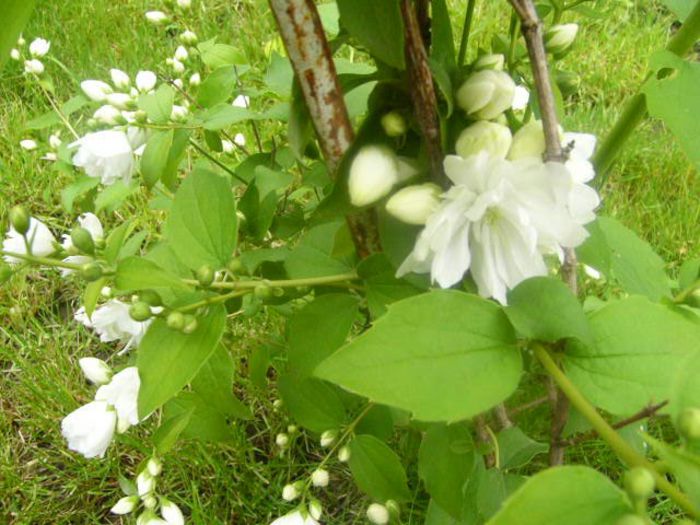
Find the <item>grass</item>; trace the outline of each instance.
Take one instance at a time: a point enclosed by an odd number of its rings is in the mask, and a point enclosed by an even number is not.
[[[0,524],[41,524],[127,523],[106,513],[118,497],[118,475],[132,477],[137,464],[150,453],[138,439],[149,425],[125,436],[102,461],[85,460],[67,450],[58,430],[61,417],[89,399],[90,391],[76,367],[78,357],[93,355],[109,359],[115,348],[101,343],[71,320],[72,311],[79,302],[79,288],[51,273],[33,274],[27,281],[15,277],[0,293]],[[279,499],[282,485],[320,457],[318,446],[308,438],[297,439],[294,453],[281,458],[275,453],[274,436],[290,423],[266,401],[255,401],[256,420],[237,427],[235,439],[224,447],[186,443],[166,459],[162,490],[187,509],[193,523],[264,524],[290,507]],[[616,217],[646,238],[675,269],[684,259],[698,256],[699,190],[697,175],[661,122],[647,121],[632,137],[604,191],[605,212]],[[163,37],[143,20],[143,11],[159,7],[156,1],[134,0],[78,2],[71,0],[41,3],[25,33],[27,37],[42,36],[52,41],[51,54],[64,63],[70,74],[49,63],[57,98],[64,101],[77,91],[78,79],[107,77],[110,66],[134,73],[139,69],[159,69],[177,45],[173,37]],[[648,57],[665,44],[673,18],[655,2],[599,2],[607,17],[581,20],[583,29],[576,48],[560,66],[580,76],[580,90],[567,102],[566,128],[603,134],[612,125],[623,104],[642,82]],[[18,143],[29,134],[22,129],[27,120],[50,109],[38,88],[26,82],[17,67],[10,64],[0,76],[0,218],[14,203],[21,203],[62,231],[74,221],[69,215],[51,216],[60,207],[59,192],[71,180],[69,175],[19,148]],[[242,48],[253,67],[265,69],[271,48],[279,47],[267,5],[263,0],[201,0],[206,12],[198,11],[190,23],[201,36],[218,35]],[[324,507],[335,512],[329,523],[363,523],[361,500],[338,472],[334,472],[332,489],[324,495]],[[509,23],[502,3],[478,2],[470,56]],[[595,466],[617,478],[622,467],[602,443],[594,441],[573,449],[570,459]],[[246,336],[263,330],[260,319],[241,326],[239,359],[255,349],[255,341]],[[451,2],[455,27],[460,29],[466,0]],[[657,520],[667,524],[671,510],[661,507]],[[41,131],[34,135],[45,142],[49,134]],[[409,523],[420,523],[418,511]]]

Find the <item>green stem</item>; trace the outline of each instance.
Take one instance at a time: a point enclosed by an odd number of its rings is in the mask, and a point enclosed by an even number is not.
[[[38,84],[52,108],[59,118],[70,132],[71,132],[76,140],[80,139],[80,136],[72,126],[67,118],[60,109],[54,100],[52,96],[48,91],[41,83],[39,77],[35,75]]]
[[[214,163],[235,178],[244,184],[247,184],[247,181],[242,178],[227,166],[213,156],[195,141],[191,139],[189,139],[190,144],[209,160]]]
[[[696,517],[700,514],[684,493],[671,483],[655,469],[654,465],[643,456],[639,454],[620,436],[585,398],[578,389],[557,365],[547,350],[541,345],[537,344],[533,348],[534,353],[547,372],[554,380],[562,391],[569,399],[571,403],[589,422],[598,434],[629,467],[638,466],[646,468],[654,476],[657,487],[664,492],[681,508],[692,517]]]
[[[349,273],[327,276],[287,280],[251,280],[213,283],[210,288],[227,289],[252,289],[260,285],[266,285],[273,288],[312,286],[328,284],[345,281],[358,279],[357,272],[349,272]],[[197,285],[198,281],[191,279],[183,279],[184,284]]]
[[[464,24],[461,37],[458,55],[457,66],[460,67],[463,65],[466,56],[467,48],[473,16],[476,0],[468,0],[466,11]]]
[[[63,268],[73,270],[80,270],[82,266],[77,264],[64,262],[56,259],[12,252],[2,250],[0,253],[4,256],[10,256],[30,263],[53,267]]]
[[[693,294],[696,290],[700,289],[700,279],[697,280],[687,288],[683,290],[677,295],[674,297],[673,302],[677,304],[680,304],[685,302],[691,294]]]
[[[646,115],[646,107],[645,98],[642,93],[637,93],[627,103],[617,121],[598,149],[593,158],[593,162],[599,175],[597,186],[602,187],[608,177],[608,171],[622,147],[637,126]],[[700,36],[700,2],[698,2],[685,21],[680,29],[667,45],[665,49],[681,57],[689,51]]]
[[[252,291],[250,290],[239,290],[208,298],[176,309],[180,312],[187,312],[196,310],[203,307],[228,301],[230,299],[242,296]]]

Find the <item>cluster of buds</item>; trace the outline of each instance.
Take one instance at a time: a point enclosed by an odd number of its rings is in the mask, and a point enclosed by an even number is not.
[[[44,64],[40,59],[46,55],[50,49],[50,42],[42,38],[36,38],[29,44],[28,55],[24,55],[24,48],[26,41],[21,35],[17,42],[17,47],[10,50],[10,56],[13,60],[18,61],[24,60],[23,64],[25,73],[39,76],[43,74],[45,70]]]

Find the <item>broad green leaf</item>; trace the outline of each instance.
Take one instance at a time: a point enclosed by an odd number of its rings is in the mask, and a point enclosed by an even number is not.
[[[127,198],[138,190],[139,186],[133,181],[129,184],[127,184],[122,181],[117,181],[117,182],[101,190],[95,200],[95,211],[98,212],[102,210],[106,210],[111,213],[119,207]]]
[[[294,73],[289,59],[281,56],[277,53],[273,52],[270,65],[267,70],[264,77],[264,82],[271,91],[280,96],[286,98],[290,96],[294,78]]]
[[[0,32],[0,69],[9,57],[10,50],[15,46],[18,38],[29,18],[33,10],[35,4],[35,0],[3,0],[2,9],[2,16],[3,26]]]
[[[456,66],[456,58],[453,35],[449,11],[446,0],[431,0],[432,12],[432,16],[431,35],[432,39],[431,48],[431,57],[443,66],[446,71],[450,72],[454,70]]]
[[[362,46],[366,47],[373,56],[393,67],[400,69],[404,69],[404,46],[403,23],[398,0],[338,0],[337,3],[340,14],[340,23]]]
[[[327,430],[340,428],[346,422],[346,411],[341,399],[333,386],[313,378],[300,379],[291,375],[284,375],[279,378],[277,386],[284,402],[291,415],[298,423],[312,431],[321,433]]]
[[[410,493],[408,489],[406,476],[404,468],[396,454],[384,443],[373,436],[367,435],[358,435],[350,442],[350,455],[349,465],[357,486],[375,500],[383,502],[389,499],[393,499],[400,502],[410,499]]]
[[[536,277],[525,280],[508,293],[508,306],[505,310],[506,314],[518,333],[526,338],[540,341],[555,342],[562,339],[571,338],[576,338],[587,344],[592,344],[592,336],[588,321],[577,299],[569,289],[561,280],[550,277]]]
[[[210,405],[209,400],[194,392],[182,392],[163,407],[163,417],[167,420],[179,417],[185,414],[190,414],[188,423],[180,434],[182,438],[216,443],[230,441],[233,437],[232,429],[225,415],[218,411]]]
[[[161,455],[165,454],[174,446],[177,440],[184,430],[189,426],[192,416],[195,411],[195,406],[191,407],[164,421],[152,436],[152,440],[156,447],[157,452]]]
[[[355,434],[369,434],[374,436],[381,440],[385,441],[391,439],[393,435],[395,421],[394,410],[389,407],[382,405],[373,405],[366,413],[358,423],[355,428]]]
[[[301,162],[304,158],[306,149],[313,136],[313,130],[309,113],[299,83],[295,76],[291,91],[291,99],[289,105],[289,112],[287,124],[287,133],[289,144],[297,159]]]
[[[472,521],[453,518],[449,513],[438,505],[434,499],[431,499],[427,511],[424,523],[424,525],[473,525]]]
[[[234,66],[225,66],[214,70],[202,83],[199,88],[197,99],[198,104],[204,108],[208,108],[220,103],[222,103],[229,99],[235,88],[237,83],[237,75]]]
[[[446,118],[452,115],[454,107],[453,89],[451,80],[448,72],[442,64],[431,58],[429,61],[429,65],[435,82],[443,99],[445,100],[447,107],[444,115]]]
[[[229,352],[222,344],[205,363],[193,379],[191,384],[193,391],[200,395],[210,406],[226,416],[244,419],[251,419],[251,412],[240,400],[233,395],[233,387],[235,368],[234,362]]]
[[[373,317],[377,318],[385,313],[388,305],[405,298],[421,293],[422,291],[405,280],[396,278],[396,270],[391,264],[385,254],[381,253],[372,255],[362,261],[358,267],[358,274],[365,282],[367,287],[366,296],[368,306]]]
[[[172,190],[176,188],[178,168],[186,151],[187,146],[189,142],[191,131],[186,129],[176,129],[174,133],[171,147],[168,153],[167,160],[160,178],[161,182],[168,188]]]
[[[635,296],[611,303],[593,313],[589,319],[595,345],[588,347],[572,342],[563,357],[563,364],[570,378],[593,404],[615,415],[628,415],[653,402],[659,402],[669,398],[673,380],[685,358],[697,350],[697,345],[700,338],[700,326],[689,321],[666,306],[653,303],[644,297]]]
[[[106,238],[105,247],[103,254],[107,262],[111,264],[115,264],[126,239],[133,229],[133,222],[127,221],[112,230]]]
[[[90,318],[95,309],[97,303],[101,295],[101,291],[107,282],[107,279],[103,277],[86,285],[83,295],[83,306],[88,317]]]
[[[654,439],[649,436],[645,436],[645,440],[649,442],[660,458],[669,469],[677,480],[681,487],[688,495],[695,506],[700,510],[700,456],[689,451],[681,449],[675,449],[665,443]]]
[[[345,257],[338,257],[333,253],[343,233],[348,231],[344,222],[333,222],[319,225],[307,231],[302,238],[297,246],[292,249],[285,262],[285,267],[291,279],[336,275],[350,272],[352,268],[350,261]]]
[[[697,0],[662,0],[662,3],[666,5],[670,10],[678,16],[681,21],[685,20],[692,10],[697,4]]]
[[[72,213],[74,204],[76,200],[98,186],[100,181],[100,179],[84,175],[79,177],[76,181],[64,188],[61,192],[61,201],[64,208],[67,212]]]
[[[242,65],[246,63],[246,59],[238,49],[230,45],[224,44],[217,44],[212,40],[201,42],[198,46],[202,61],[208,66],[213,69],[231,65]]]
[[[332,2],[323,4],[317,6],[324,30],[331,36],[336,35],[339,31],[339,15],[338,8],[335,2]]]
[[[679,271],[678,279],[679,289],[682,291],[690,287],[700,279],[700,259],[691,259],[684,262]]]
[[[153,133],[148,140],[141,159],[140,164],[141,173],[146,186],[150,188],[156,184],[163,174],[168,162],[169,153],[173,142],[174,130],[170,129],[168,130],[158,130]]]
[[[345,342],[358,310],[358,301],[354,296],[346,294],[326,294],[318,297],[312,302],[297,311],[288,323],[288,342],[289,346],[288,367],[289,372],[301,377],[310,376],[317,365],[337,349]]]
[[[511,427],[500,432],[497,437],[500,454],[500,468],[504,470],[512,469],[520,467],[529,463],[532,458],[539,454],[547,452],[548,448],[547,444],[538,442],[533,440],[529,437],[518,427]]]
[[[478,513],[483,521],[487,520],[495,514],[503,505],[507,498],[517,490],[527,478],[503,472],[499,469],[492,468],[487,470],[479,470],[474,479],[469,481],[471,485],[474,482],[476,494],[475,500]]]
[[[632,511],[626,495],[605,476],[588,467],[566,466],[547,469],[537,474],[520,487],[505,503],[502,509],[488,521],[486,525],[615,525],[618,519]]]
[[[514,332],[507,318],[499,306],[480,297],[456,291],[435,291],[406,299],[390,305],[387,313],[376,321],[373,327],[324,361],[316,370],[316,375],[377,402],[411,411],[418,420],[451,422],[469,418],[490,408],[507,398],[517,387],[522,369],[521,356],[515,344]]]
[[[144,94],[140,95],[138,101],[138,107],[145,111],[150,120],[158,124],[164,124],[169,122],[173,106],[175,91],[167,84],[162,84],[154,93]]]
[[[700,78],[700,65],[693,62],[686,61],[669,51],[662,51],[653,56],[651,66],[653,70],[663,72],[668,69],[672,69],[673,73],[669,75],[652,75],[643,87],[648,110],[651,115],[662,119],[671,130],[686,154],[696,167],[700,167],[700,120],[696,117],[700,109],[700,94],[697,89]]]
[[[656,301],[663,297],[671,297],[669,280],[664,270],[665,263],[646,242],[641,239],[633,232],[614,219],[607,217],[600,217],[588,227],[592,235],[577,251],[580,261],[593,267],[611,279],[617,280],[628,293],[644,295]],[[606,262],[610,262],[607,268]]]
[[[171,247],[181,261],[194,270],[205,264],[218,268],[224,267],[231,257],[236,247],[237,237],[237,220],[235,204],[230,184],[227,179],[209,171],[199,169],[190,174],[182,183],[176,194],[165,231]]]
[[[464,501],[464,489],[474,466],[475,460],[481,460],[481,456],[475,453],[470,427],[462,423],[452,425],[436,424],[431,426],[424,435],[419,452],[418,465],[419,473],[425,484],[427,491],[435,502],[455,519],[460,518]]]
[[[700,382],[698,379],[700,376],[700,348],[688,356],[680,365],[670,387],[670,401],[669,410],[672,416],[674,423],[682,411],[687,408],[700,407]]]
[[[197,117],[202,120],[204,129],[213,131],[222,129],[234,124],[254,118],[256,116],[247,108],[236,107],[226,103],[221,103],[197,113]]]
[[[190,382],[215,350],[223,332],[226,316],[224,307],[220,305],[210,307],[205,315],[198,316],[198,326],[192,334],[186,334],[168,328],[164,319],[157,318],[152,323],[141,342],[137,356],[137,364],[141,381],[138,404],[139,414],[143,418],[178,394],[183,387]]]
[[[120,291],[125,293],[146,290],[152,290],[158,293],[176,291],[193,291],[192,287],[186,284],[177,276],[160,267],[154,261],[139,257],[128,257],[119,262],[117,266],[115,278],[115,285]]]

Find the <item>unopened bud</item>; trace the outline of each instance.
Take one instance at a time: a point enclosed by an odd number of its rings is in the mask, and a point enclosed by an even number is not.
[[[230,260],[227,266],[228,271],[233,274],[236,274],[241,272],[244,270],[244,266],[242,262],[239,257],[238,259],[237,257]]]
[[[311,517],[315,520],[320,520],[323,510],[321,503],[316,498],[312,498],[310,502],[308,507],[308,511]]]
[[[278,433],[275,439],[275,442],[278,447],[283,448],[287,447],[289,443],[289,437],[287,434],[283,433]]]
[[[113,85],[119,89],[126,90],[130,87],[130,79],[127,73],[121,70],[114,68],[110,69],[110,74]]]
[[[546,50],[556,55],[560,55],[569,49],[573,43],[577,34],[579,26],[574,23],[556,25],[550,28],[545,34]]]
[[[653,493],[655,486],[655,481],[653,476],[649,470],[643,467],[634,467],[625,473],[624,480],[624,486],[628,493],[634,500],[641,499],[646,500]]]
[[[110,510],[111,513],[119,515],[129,514],[136,508],[139,499],[138,496],[128,496],[120,499]]]
[[[142,301],[137,301],[130,306],[129,310],[129,314],[132,319],[136,321],[141,322],[148,320],[152,315],[152,313],[149,305]]]
[[[152,290],[144,290],[139,293],[139,300],[144,302],[151,306],[162,306],[162,300],[159,294]]]
[[[100,359],[93,357],[88,357],[79,359],[79,365],[85,376],[91,383],[98,385],[103,385],[109,383],[112,377],[112,370],[105,362]]]
[[[272,296],[272,291],[271,287],[267,284],[259,284],[255,286],[253,293],[255,297],[260,299],[264,299],[268,298]]]
[[[294,435],[292,434],[296,434],[298,431],[298,427],[295,425],[288,425],[287,430],[288,433]]]
[[[335,441],[337,437],[337,432],[334,430],[327,430],[322,433],[320,439],[320,444],[322,448],[326,448],[332,445]]]
[[[151,457],[147,463],[146,468],[151,475],[155,477],[159,475],[162,471],[162,463],[157,457]]]
[[[196,275],[197,280],[202,287],[208,287],[214,282],[215,273],[212,267],[208,265],[203,265],[197,270]]]
[[[177,0],[177,5],[182,9],[189,9],[191,6],[191,0]]]
[[[433,212],[440,202],[441,188],[435,184],[431,183],[426,183],[406,187],[395,193],[388,201],[386,205],[386,209],[391,215],[404,222],[409,224],[424,225],[429,217]]]
[[[184,525],[185,521],[182,512],[178,506],[173,502],[165,498],[161,498],[161,514],[165,521],[169,525]]]
[[[327,470],[318,468],[314,471],[311,476],[311,480],[314,487],[318,487],[320,488],[327,487],[329,483],[329,473]]]
[[[474,64],[474,69],[478,71],[479,70],[491,69],[492,70],[503,70],[505,61],[504,55],[500,54],[485,54],[478,58]]]
[[[199,86],[201,83],[201,77],[199,73],[195,73],[190,76],[189,81],[189,85],[193,87]]]
[[[344,463],[348,462],[351,456],[351,452],[349,447],[348,446],[344,446],[339,449],[337,457],[339,462]]]
[[[375,202],[388,194],[399,178],[399,169],[398,160],[393,151],[383,146],[369,145],[361,148],[353,158],[349,171],[348,188],[351,203],[355,206],[360,207],[366,206]]]
[[[182,332],[188,335],[192,333],[196,330],[198,326],[198,322],[196,318],[192,315],[186,314],[185,317]]]
[[[87,97],[94,101],[99,102],[105,101],[107,95],[113,92],[112,87],[108,84],[102,81],[96,80],[86,80],[81,83],[81,88]]]
[[[24,207],[20,206],[14,206],[9,213],[9,217],[10,223],[12,227],[15,231],[21,235],[25,235],[28,231],[30,226],[30,215]]]
[[[403,116],[397,111],[390,111],[382,116],[381,120],[381,124],[384,131],[389,137],[398,137],[404,135],[407,130],[407,123]]]
[[[95,262],[91,262],[83,265],[80,270],[80,274],[83,279],[89,282],[93,282],[101,278],[103,274],[102,268],[99,264]]]
[[[166,323],[168,327],[174,330],[179,331],[183,330],[185,323],[185,316],[181,312],[173,311],[167,316]]]
[[[367,509],[366,514],[369,521],[374,524],[379,525],[385,525],[389,523],[390,516],[388,509],[384,506],[377,503],[372,503]]]
[[[678,417],[678,430],[683,437],[689,441],[700,441],[700,408],[685,408]]]
[[[505,158],[511,146],[513,139],[510,130],[507,126],[493,122],[485,121],[479,121],[462,130],[457,140],[455,148],[458,155],[464,158],[484,152],[488,152],[491,157],[500,158]]]
[[[95,244],[91,234],[88,230],[79,226],[75,226],[71,232],[71,242],[80,252],[91,255],[95,254]]]
[[[187,30],[179,35],[179,39],[183,44],[190,45],[194,45],[198,43],[198,38],[196,34],[189,30]]]
[[[483,70],[473,74],[461,85],[456,94],[457,105],[469,115],[484,120],[491,120],[496,118],[512,106],[515,89],[515,84],[510,76],[503,71]]]
[[[20,52],[18,49],[14,48],[10,50],[10,56],[13,60],[18,61],[20,60],[21,56]]]
[[[385,505],[392,519],[398,520],[400,516],[400,506],[398,502],[394,500],[390,499],[385,502]]]
[[[147,70],[142,70],[137,73],[135,80],[137,90],[141,92],[148,92],[154,89],[157,82],[157,77],[155,73],[151,71]]]
[[[168,22],[169,18],[164,12],[160,11],[149,11],[145,13],[146,20],[155,25],[160,25]]]
[[[300,496],[300,493],[297,487],[296,483],[292,484],[288,484],[284,486],[282,493],[282,499],[288,502],[290,502],[294,500]]]
[[[137,491],[138,495],[142,497],[152,492],[155,488],[155,479],[147,470],[143,470],[137,477],[136,481],[137,487]]]
[[[157,505],[157,499],[151,494],[147,494],[146,496],[142,498],[142,502],[145,508],[148,509],[154,509]]]

